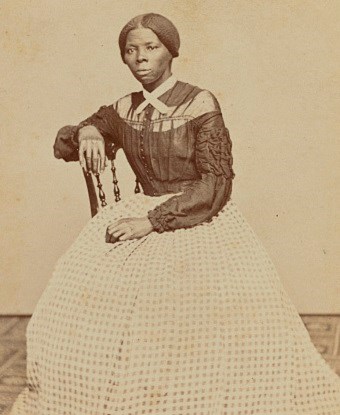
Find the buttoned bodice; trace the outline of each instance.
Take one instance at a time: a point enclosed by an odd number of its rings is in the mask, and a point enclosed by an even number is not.
[[[104,138],[108,155],[116,154],[118,149],[123,149],[128,161],[142,186],[144,193],[151,196],[158,196],[163,194],[183,192],[183,195],[171,198],[172,202],[163,204],[148,215],[158,232],[184,226],[192,226],[199,221],[210,219],[229,200],[231,192],[231,182],[234,177],[232,166],[231,143],[228,131],[225,127],[218,102],[212,93],[189,84],[177,81],[174,86],[158,98],[168,107],[166,113],[161,113],[149,104],[140,112],[136,110],[144,100],[143,93],[137,92],[124,96],[111,105],[102,107],[94,114],[73,128],[69,137],[55,142],[65,160],[78,159],[77,150],[77,130],[86,125],[94,125]]]
[[[139,120],[124,120],[119,135],[119,139],[114,145],[122,148],[132,168],[143,188],[145,194],[154,195],[160,195],[166,193],[175,193],[181,191],[193,180],[199,179],[200,175],[195,164],[195,136],[197,132],[197,126],[191,116],[183,114],[172,117],[155,117],[155,109],[149,104]]]

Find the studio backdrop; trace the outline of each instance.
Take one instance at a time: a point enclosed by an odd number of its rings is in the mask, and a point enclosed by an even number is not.
[[[338,18],[340,6],[338,1],[299,0],[261,1],[237,0],[158,1],[78,0],[2,0],[0,4],[1,45],[0,50],[1,216],[0,314],[31,314],[52,273],[56,261],[67,249],[90,217],[90,213],[85,184],[79,164],[54,159],[52,147],[58,129],[67,124],[76,124],[97,110],[102,105],[109,105],[122,96],[140,88],[120,59],[117,40],[120,29],[133,15],[153,11],[166,15],[176,24],[181,35],[180,57],[174,60],[173,71],[178,78],[212,91],[219,101],[233,144],[235,178],[232,198],[237,204],[267,249],[291,298],[301,313],[340,313],[339,235],[339,127],[336,122],[336,101],[339,84],[339,38]],[[123,199],[133,193],[134,177],[122,154],[118,153],[117,172]],[[113,203],[110,171],[106,170],[104,182],[108,200]]]

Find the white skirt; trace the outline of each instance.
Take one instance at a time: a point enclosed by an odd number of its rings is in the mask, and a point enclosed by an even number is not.
[[[340,415],[340,379],[316,350],[303,323],[285,291],[273,264],[261,243],[232,200],[224,208],[212,221],[190,228],[160,234],[153,232],[144,238],[112,244],[105,242],[105,232],[108,225],[120,218],[145,216],[148,211],[171,196],[152,197],[138,194],[128,199],[107,206],[90,220],[70,248],[57,262],[54,273],[38,303],[27,328],[27,386],[19,396],[12,409],[11,415],[230,415]]]

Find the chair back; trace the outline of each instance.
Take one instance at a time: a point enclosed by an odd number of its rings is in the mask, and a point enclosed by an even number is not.
[[[93,173],[86,171],[83,167],[83,173],[85,180],[87,188],[89,198],[91,215],[93,218],[99,211],[99,210],[107,205],[106,196],[101,182],[99,173]],[[116,174],[116,168],[114,163],[115,157],[111,158],[111,169],[113,180],[112,179],[113,187],[113,191],[115,202],[119,202],[121,200],[120,191]],[[140,189],[138,180],[136,177],[136,185],[134,191],[136,193],[140,193]],[[96,181],[97,193],[96,191],[93,176],[95,176]]]

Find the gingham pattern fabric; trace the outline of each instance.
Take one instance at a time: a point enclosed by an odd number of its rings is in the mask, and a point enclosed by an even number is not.
[[[170,196],[154,197],[138,194],[128,199],[107,206],[90,220],[70,248],[60,259],[27,327],[27,386],[18,398],[12,410],[12,415],[241,415],[340,415],[340,380],[314,347],[302,321],[284,290],[274,266],[260,242],[234,202],[230,200],[213,220],[191,228],[161,233],[153,232],[144,238],[112,244],[105,243],[105,228],[115,220],[125,217],[140,217]]]

